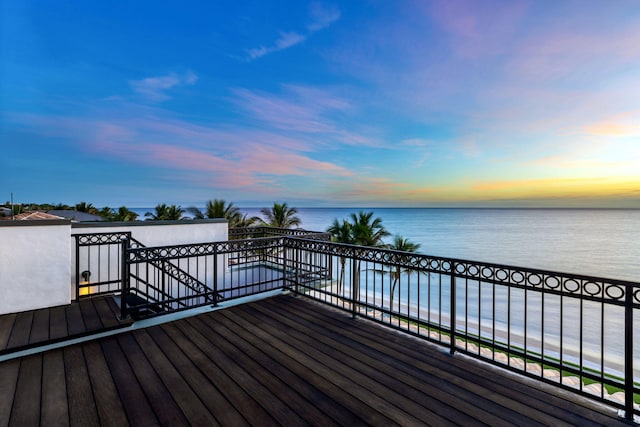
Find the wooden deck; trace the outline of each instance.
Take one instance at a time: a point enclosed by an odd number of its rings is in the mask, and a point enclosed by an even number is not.
[[[119,320],[120,310],[116,303],[111,296],[102,296],[80,300],[71,304],[50,308],[4,315],[0,315],[0,355],[33,347],[88,335],[104,331],[131,325],[132,320]]]
[[[461,355],[450,356],[444,349],[361,319],[352,320],[345,314],[301,297],[279,296],[153,327],[124,333],[0,363],[0,426],[61,425],[231,425],[456,425],[627,425],[615,417],[615,411],[549,385],[516,375]]]

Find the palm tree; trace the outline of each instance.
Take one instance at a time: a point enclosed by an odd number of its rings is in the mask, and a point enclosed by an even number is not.
[[[344,220],[341,222],[336,219],[334,219],[333,223],[326,231],[332,234],[332,240],[338,243],[353,244],[354,242],[353,233],[352,235],[353,226],[348,220]]]
[[[391,234],[383,227],[381,218],[373,218],[373,212],[365,212],[361,211],[357,214],[351,214],[352,223],[344,219],[341,224],[336,218],[327,231],[331,233],[334,241],[344,243],[366,246],[371,246],[378,247],[383,245],[383,238]],[[356,293],[353,298],[358,298],[360,269],[360,261],[355,261],[354,266],[356,274],[354,276],[354,288]],[[346,259],[341,256],[341,271],[337,290],[341,290],[344,279],[344,271]]]
[[[180,207],[182,206],[176,205],[170,205],[167,210],[167,220],[180,220],[185,218],[184,216],[185,210]]]
[[[354,242],[352,231],[354,226],[346,220],[340,221],[336,218],[327,230],[327,232],[331,233],[333,241],[338,243],[353,244]],[[344,282],[345,268],[346,258],[341,256],[340,259],[341,268],[338,283],[338,292],[341,292]]]
[[[125,206],[121,206],[117,211],[109,207],[104,207],[99,211],[99,215],[106,219],[107,221],[128,222],[135,221],[139,216],[136,212],[132,211]]]
[[[224,199],[216,199],[207,201],[204,214],[200,209],[193,207],[188,208],[188,212],[193,215],[194,219],[215,218],[224,218],[228,220],[230,228],[236,227],[241,217],[240,210],[231,202],[227,203]]]
[[[155,213],[153,212],[146,212],[145,215],[147,221],[152,220],[162,220],[166,218],[166,214],[168,207],[166,204],[158,204],[155,208]]]
[[[136,212],[132,211],[125,206],[119,207],[117,212],[114,212],[112,221],[117,221],[128,222],[137,220],[138,216],[139,216]]]
[[[353,222],[352,229],[353,243],[358,245],[367,246],[378,247],[383,245],[383,238],[391,234],[383,227],[381,218],[376,218],[372,220],[373,212],[365,212],[361,211],[357,214],[351,214],[351,218]]]
[[[266,218],[266,220],[261,220],[264,225],[281,228],[289,228],[298,227],[302,222],[296,215],[298,211],[294,208],[289,208],[286,203],[278,204],[280,203],[274,203],[272,209],[264,208],[260,211]]]
[[[99,214],[99,210],[90,203],[87,203],[83,201],[75,205],[75,210],[79,212],[83,212],[91,214],[98,215]]]
[[[144,217],[147,217],[147,220],[180,220],[184,218],[183,214],[186,212],[180,206],[174,205],[168,205],[164,204],[158,204],[155,208],[155,212],[146,212]]]
[[[374,212],[365,212],[361,211],[357,214],[351,214],[351,218],[353,222],[352,229],[353,240],[355,244],[364,246],[379,247],[384,245],[383,238],[391,234],[383,227],[381,218],[372,219]],[[354,287],[355,292],[354,299],[358,299],[360,289],[359,282],[361,265],[360,261],[355,261],[355,267],[356,273],[354,277],[355,282]]]
[[[420,244],[412,242],[399,235],[396,235],[392,244],[388,245],[387,247],[395,251],[406,252],[416,252],[420,248]],[[396,287],[399,282],[401,275],[401,269],[400,265],[397,265],[392,269],[391,274],[393,279],[392,283],[390,299],[390,307],[392,310],[394,301]],[[399,260],[401,262],[407,260],[408,256],[406,255],[400,255]],[[411,269],[405,269],[404,272],[411,272]]]
[[[115,214],[114,210],[111,208],[107,206],[106,206],[99,210],[98,215],[102,217],[106,220],[109,221],[113,221],[113,219],[112,219]]]
[[[251,217],[248,217],[247,214],[241,214],[243,215],[239,215],[234,226],[234,227],[239,228],[245,228],[250,227],[254,225],[261,220],[260,219],[260,218],[255,216]]]

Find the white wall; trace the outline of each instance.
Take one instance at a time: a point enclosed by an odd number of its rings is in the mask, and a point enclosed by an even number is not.
[[[131,231],[132,236],[147,246],[213,242],[228,240],[228,223],[224,220],[156,221],[128,223],[72,223],[67,220],[41,220],[39,221],[0,221],[0,314],[10,313],[68,304],[75,298],[75,241],[72,234],[101,233]],[[92,280],[98,275],[108,274],[118,278],[117,266],[119,261],[115,255],[102,252],[99,256],[103,271],[92,271]],[[106,257],[111,260],[111,264],[104,262]],[[81,265],[81,271],[88,267]]]
[[[71,254],[70,221],[42,221],[0,221],[0,314],[16,312],[67,304],[71,301],[71,290],[69,286],[71,265]]]
[[[109,223],[104,222],[96,223],[72,223],[72,234],[99,233],[109,233],[127,231],[131,231],[133,237],[147,246],[156,246],[225,241],[228,237],[228,224],[226,220],[203,220],[159,221],[141,221],[130,223],[113,222]]]

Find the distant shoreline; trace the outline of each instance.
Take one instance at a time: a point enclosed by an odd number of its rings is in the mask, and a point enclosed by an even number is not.
[[[635,211],[640,210],[640,206],[636,208],[632,207],[379,207],[301,207],[291,206],[296,209],[301,210],[352,210],[356,211],[363,210],[553,210],[558,211],[562,210],[581,211],[588,210],[609,211],[607,210],[618,211],[631,210]],[[247,207],[238,206],[242,210],[258,210],[269,207],[265,206]],[[153,211],[155,207],[133,207],[129,209],[138,211],[140,210]],[[204,209],[204,206],[194,206],[200,209]],[[184,205],[190,207],[193,205]]]

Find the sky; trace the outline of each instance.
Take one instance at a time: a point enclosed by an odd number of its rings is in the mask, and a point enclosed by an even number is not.
[[[203,206],[208,199],[222,198],[241,207],[260,207],[283,201],[298,207],[640,207],[640,0],[561,0],[429,0],[305,2],[301,1],[103,1],[0,0],[0,201],[49,203],[91,202],[96,206],[147,207],[160,203]]]

